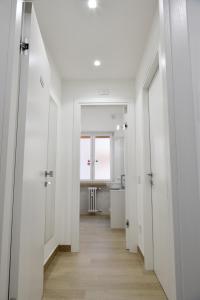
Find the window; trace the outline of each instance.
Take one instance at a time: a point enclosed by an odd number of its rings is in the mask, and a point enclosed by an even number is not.
[[[99,135],[95,134],[93,135],[82,136],[80,140],[80,180],[85,181],[111,181],[111,135]]]

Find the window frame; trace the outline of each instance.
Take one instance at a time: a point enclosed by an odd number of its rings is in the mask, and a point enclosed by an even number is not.
[[[108,181],[107,179],[103,180],[95,179],[95,164],[91,165],[90,179],[88,181],[87,179],[85,180],[80,178],[80,182],[83,183],[108,183],[112,182],[114,171],[113,161],[114,157],[114,152],[113,133],[111,132],[82,132],[80,138],[80,139],[83,137],[90,137],[91,141],[91,148],[90,155],[91,153],[90,160],[93,161],[95,160],[95,137],[109,137],[110,139],[110,178]]]

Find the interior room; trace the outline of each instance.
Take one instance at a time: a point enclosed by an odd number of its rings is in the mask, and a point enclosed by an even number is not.
[[[199,117],[199,44],[197,40],[200,17],[200,1],[172,0],[39,0],[32,1],[14,0],[2,0],[0,6],[0,35],[3,42],[0,48],[0,219],[0,300],[200,300],[200,262],[199,213],[200,209],[199,194]]]
[[[81,127],[80,150],[80,212],[81,220],[80,224],[85,221],[100,222],[107,222],[110,229],[125,229],[125,143],[126,117],[127,106],[119,105],[104,105],[98,106],[88,105],[81,107]]]

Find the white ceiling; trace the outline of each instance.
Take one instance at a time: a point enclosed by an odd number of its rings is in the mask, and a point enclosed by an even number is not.
[[[87,0],[35,0],[35,4],[37,15],[44,41],[61,74],[64,79],[130,79],[135,77],[152,21],[155,12],[157,0],[99,0],[100,7],[95,11],[90,11],[87,6]],[[102,66],[98,68],[93,67],[93,61],[99,58],[102,62]]]

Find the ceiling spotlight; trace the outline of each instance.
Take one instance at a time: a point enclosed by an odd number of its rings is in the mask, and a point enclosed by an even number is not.
[[[95,60],[94,62],[94,66],[97,67],[101,66],[101,61],[99,60]]]
[[[121,127],[119,124],[116,126],[116,130],[119,131],[120,131]]]
[[[96,9],[98,5],[98,4],[97,0],[88,0],[88,7],[91,9]]]

